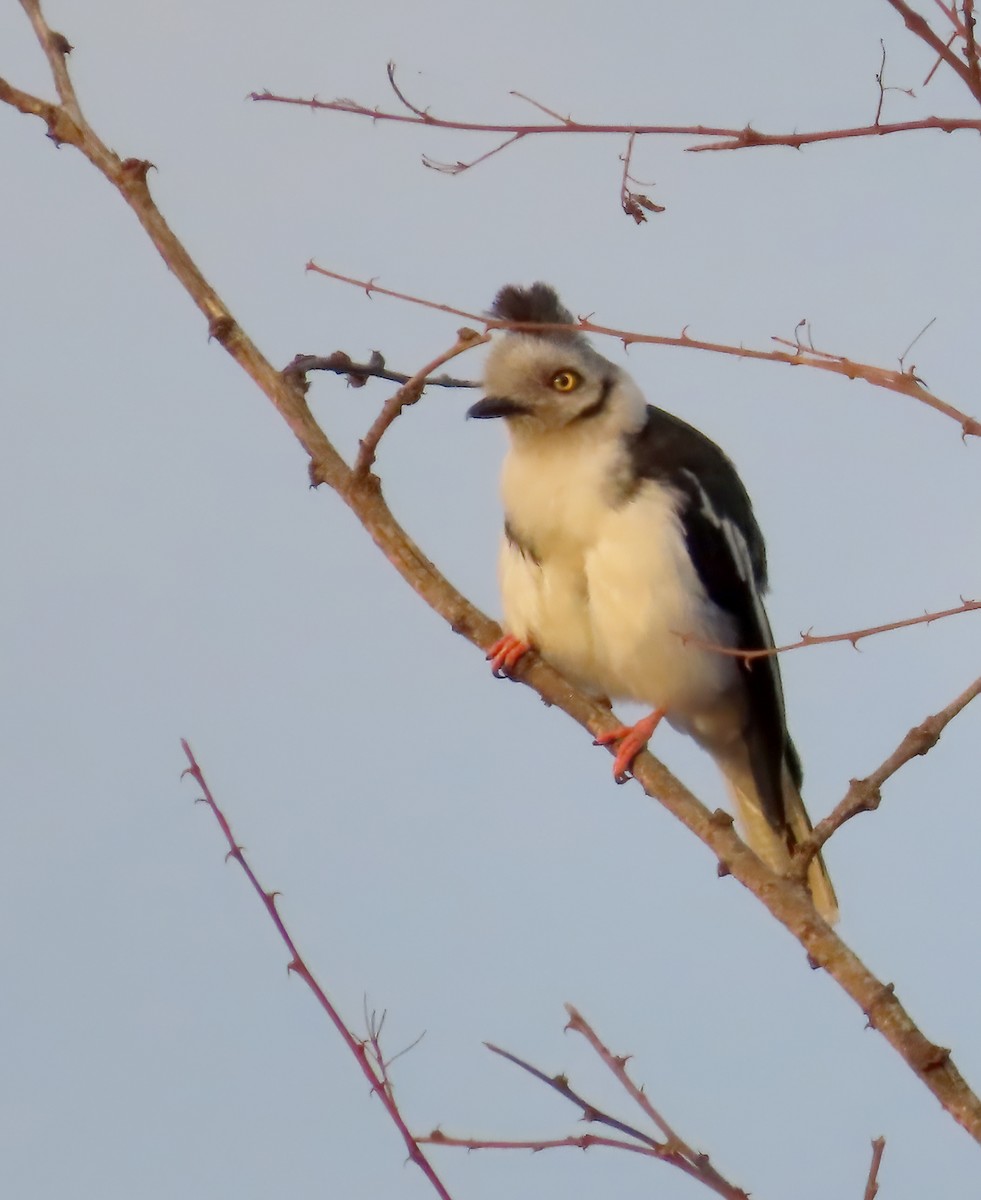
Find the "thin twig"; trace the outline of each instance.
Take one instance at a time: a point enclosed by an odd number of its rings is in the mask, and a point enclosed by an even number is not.
[[[829,635],[815,635],[808,631],[802,633],[799,641],[775,647],[751,649],[727,647],[702,640],[689,633],[674,631],[685,644],[692,644],[725,656],[737,658],[745,662],[786,653],[802,648],[833,643],[847,642],[857,649],[859,641],[875,635],[921,624],[929,624],[944,618],[981,609],[981,601],[965,600],[959,607],[941,611],[925,613],[918,616],[862,629]]]
[[[656,1138],[598,1108],[572,1088],[567,1077],[563,1074],[552,1076],[515,1055],[489,1043],[485,1043],[488,1049],[525,1071],[579,1108],[585,1121],[612,1128],[647,1147],[652,1154],[663,1161],[669,1163],[727,1200],[749,1200],[748,1194],[721,1176],[710,1163],[708,1156],[693,1151],[683,1141],[675,1136],[667,1142],[661,1142]],[[609,1055],[596,1035],[592,1035],[599,1047]],[[570,1012],[576,1011],[567,1006]]]
[[[370,378],[374,378],[406,385],[414,376],[388,369],[384,356],[377,351],[373,351],[367,363],[354,362],[346,352],[339,350],[327,356],[297,355],[283,371],[284,376],[302,376],[313,371],[326,371],[346,376],[350,386],[358,388],[364,386]],[[479,381],[460,379],[444,374],[428,376],[424,386],[457,389],[472,389],[480,386]]]
[[[582,1110],[584,1120],[604,1125],[637,1140],[653,1150],[662,1158],[670,1157],[673,1153],[670,1148],[651,1135],[598,1109],[572,1088],[565,1074],[551,1075],[514,1054],[489,1042],[485,1042],[486,1049],[510,1062],[537,1079]]]
[[[976,23],[974,12],[974,0],[963,0],[963,18],[965,50],[965,55],[972,82],[972,89],[977,97],[981,98],[981,65],[979,65],[979,51],[975,33]]]
[[[667,125],[632,123],[598,123],[567,120],[560,123],[530,124],[472,121],[438,118],[427,112],[403,113],[362,105],[349,99],[325,101],[315,97],[287,96],[264,90],[251,93],[248,98],[256,102],[274,103],[353,115],[377,122],[389,122],[465,132],[482,132],[508,135],[508,141],[499,147],[529,137],[556,135],[650,136],[681,137],[693,140],[716,139],[687,147],[688,152],[723,151],[777,147],[800,149],[804,146],[828,142],[870,138],[919,131],[940,131],[948,133],[963,131],[981,132],[981,119],[932,116],[914,120],[821,130],[770,134],[745,126],[741,128],[703,125]],[[483,155],[474,160],[474,165],[491,155]],[[457,173],[469,164],[460,164]]]
[[[268,890],[261,884],[234,835],[225,814],[219,806],[187,741],[181,738],[181,744],[189,764],[184,774],[192,777],[202,791],[201,801],[211,810],[229,846],[227,857],[238,863],[264,907],[290,957],[287,970],[303,980],[341,1037],[402,1137],[410,1159],[417,1165],[442,1200],[453,1200],[407,1126],[394,1099],[383,1058],[377,1042],[378,1028],[369,1031],[370,1045],[377,1059],[377,1068],[373,1067],[365,1041],[355,1037],[303,959],[277,907],[277,892]]]
[[[657,1158],[662,1157],[656,1149],[624,1140],[609,1138],[593,1134],[586,1134],[562,1138],[515,1140],[468,1138],[444,1134],[440,1129],[435,1129],[425,1136],[418,1136],[417,1141],[422,1145],[439,1145],[462,1148],[469,1151],[486,1150],[524,1150],[534,1152],[567,1147],[587,1150],[593,1147],[604,1147]]]
[[[66,37],[50,28],[44,18],[38,0],[19,0],[31,23],[39,43],[47,59],[61,105],[70,117],[81,125],[83,120],[73,85],[67,67],[67,57],[74,49]]]
[[[795,344],[793,352],[774,350],[766,351],[694,339],[688,336],[685,330],[677,337],[639,333],[600,325],[584,318],[571,325],[509,322],[489,319],[484,315],[384,287],[371,280],[355,279],[308,261],[306,269],[346,284],[356,286],[370,296],[376,293],[484,324],[488,329],[571,330],[616,338],[626,346],[633,344],[651,344],[698,350],[751,360],[777,362],[793,366],[804,366],[826,371],[851,379],[861,379],[871,385],[911,397],[960,424],[962,436],[981,436],[981,422],[967,415],[928,391],[914,374],[857,362],[825,352],[809,350]]]
[[[898,360],[901,371],[905,371],[905,360],[914,346],[935,323],[937,319],[936,316],[928,321],[912,340],[900,356]],[[915,374],[916,366],[912,366],[908,369]]]
[[[877,83],[879,94],[876,112],[873,124],[879,126],[886,91],[899,92],[915,99],[915,93],[912,89],[895,86],[886,86],[884,80],[886,60],[886,52],[884,40],[880,38],[881,56],[880,68],[875,77]]]
[[[902,767],[913,758],[927,754],[937,743],[944,729],[973,700],[981,693],[980,676],[949,704],[908,731],[894,751],[867,778],[851,780],[847,793],[830,814],[816,825],[810,835],[799,844],[795,851],[794,876],[804,879],[809,862],[841,826],[860,813],[874,811],[881,803],[881,786]]]
[[[880,68],[876,76],[879,94],[878,102],[873,123],[874,126],[879,126],[883,106],[884,102],[885,90],[883,78],[886,60],[886,52],[884,40],[880,38],[881,56]]]
[[[879,1137],[872,1140],[872,1157],[863,1200],[875,1200],[879,1190],[877,1179],[885,1144],[885,1137]]]
[[[620,188],[621,206],[625,214],[629,216],[638,224],[647,222],[647,212],[660,213],[666,211],[665,206],[654,203],[647,194],[631,191],[629,183],[639,183],[630,175],[630,168],[636,134],[629,135],[627,147],[621,158],[623,166]]]
[[[412,376],[386,403],[361,442],[358,455],[353,468],[353,479],[358,482],[367,476],[374,462],[378,445],[383,435],[404,409],[416,403],[422,396],[428,377],[441,366],[464,352],[489,341],[489,336],[465,327],[458,330],[456,342],[451,348],[438,356]]]

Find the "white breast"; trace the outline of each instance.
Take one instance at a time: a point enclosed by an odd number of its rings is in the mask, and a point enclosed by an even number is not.
[[[544,444],[507,455],[502,486],[508,521],[519,546],[503,543],[500,566],[506,625],[510,632],[536,646],[558,669],[592,692],[666,708],[672,721],[687,727],[736,679],[734,660],[685,642],[684,633],[711,644],[731,644],[732,632],[728,619],[708,600],[687,554],[675,493],[648,480],[626,504],[619,503],[615,480],[622,474],[624,453],[620,442],[560,446],[542,438]]]

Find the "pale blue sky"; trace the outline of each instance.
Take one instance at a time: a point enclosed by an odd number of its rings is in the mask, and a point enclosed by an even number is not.
[[[303,456],[271,407],[217,346],[119,198],[71,148],[55,151],[39,123],[0,107],[5,183],[0,201],[2,688],[0,692],[0,996],[0,1181],[17,1198],[426,1197],[430,1192],[319,1009],[286,970],[283,949],[181,772],[184,735],[322,983],[356,1026],[366,993],[395,1050],[428,1031],[394,1073],[409,1124],[468,1135],[528,1137],[580,1132],[575,1111],[481,1048],[488,1038],[634,1117],[583,1045],[561,1030],[571,1000],[632,1063],[668,1120],[756,1198],[861,1195],[873,1135],[887,1136],[882,1197],[965,1196],[977,1191],[978,1151],[839,991],[734,881],[716,879],[713,858],[636,787],[613,788],[608,756],[527,690],[493,681],[479,655],[420,605],[332,494],[308,490]],[[931,62],[883,0],[732,4],[439,3],[52,3],[47,15],[77,46],[70,63],[87,116],[115,150],[155,162],[150,184],[167,218],[240,320],[274,362],[341,348],[413,371],[452,343],[458,320],[303,275],[306,259],[465,308],[484,308],[502,282],[552,281],[572,308],[613,325],[762,346],[808,317],[819,346],[890,366],[927,320],[938,319],[910,356],[935,392],[977,416],[978,140],[924,135],[792,150],[692,156],[677,142],[639,142],[634,169],[668,211],[638,229],[618,209],[620,139],[529,140],[459,179],[424,170],[419,157],[471,158],[494,142],[246,102],[255,88],[389,104],[384,63],[395,58],[410,96],[442,115],[521,122],[533,111],[507,94],[513,88],[579,118],[811,128],[871,121],[882,36],[890,82],[918,88]],[[704,428],[739,464],[769,542],[777,639],[865,626],[981,596],[979,445],[962,445],[956,425],[908,399],[813,372],[635,346],[625,360],[651,399]],[[978,707],[951,725],[938,748],[889,784],[881,810],[844,828],[828,849],[848,940],[980,1085]],[[865,642],[791,654],[783,663],[793,732],[805,762],[805,797],[815,818],[981,671],[981,619],[971,615]],[[392,428],[378,460],[391,503],[426,551],[479,605],[495,613],[500,431],[462,420],[470,395],[436,392]],[[456,1199],[708,1195],[667,1166],[609,1154],[471,1155],[445,1149],[433,1157]],[[317,378],[311,397],[326,430],[348,454],[390,389]],[[46,94],[51,85],[21,9],[0,5],[0,76]],[[720,778],[696,748],[664,730],[653,747],[711,806],[724,802]],[[919,101],[890,94],[887,115],[971,113],[959,90],[939,76]]]

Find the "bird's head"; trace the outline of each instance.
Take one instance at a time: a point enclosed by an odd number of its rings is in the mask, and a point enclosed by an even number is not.
[[[532,329],[527,331],[508,330],[496,338],[487,359],[484,374],[485,397],[470,408],[467,415],[476,418],[504,417],[513,435],[531,437],[607,423],[599,419],[614,416],[617,424],[644,407],[638,391],[624,371],[595,351],[583,335],[574,329]],[[562,305],[553,287],[537,282],[526,288],[508,285],[497,294],[490,315],[509,322],[574,326],[576,318]]]

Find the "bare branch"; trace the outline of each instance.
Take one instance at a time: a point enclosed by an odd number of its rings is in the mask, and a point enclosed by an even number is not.
[[[872,1157],[863,1200],[875,1200],[879,1190],[877,1179],[885,1144],[885,1137],[879,1137],[872,1140]]]
[[[981,693],[981,676],[947,706],[910,729],[898,746],[876,770],[863,779],[853,779],[845,796],[830,814],[816,825],[809,837],[798,844],[795,853],[795,874],[802,879],[806,876],[807,866],[814,856],[840,827],[859,813],[877,810],[881,800],[881,786],[914,757],[925,755],[936,745],[944,729],[965,707]]]
[[[202,800],[212,812],[229,846],[227,858],[232,858],[238,863],[263,905],[290,957],[287,970],[303,980],[341,1037],[402,1137],[410,1159],[418,1166],[437,1194],[444,1200],[453,1200],[418,1143],[407,1127],[394,1099],[377,1038],[378,1030],[369,1031],[371,1047],[377,1058],[377,1066],[373,1067],[365,1042],[355,1037],[305,962],[277,907],[276,900],[278,893],[266,889],[260,882],[235,837],[224,813],[215,800],[201,769],[187,741],[181,738],[181,744],[189,764],[184,774],[191,776],[202,790]]]
[[[683,330],[679,337],[638,333],[604,326],[582,318],[573,325],[517,323],[489,319],[484,315],[383,287],[372,280],[360,280],[334,272],[309,260],[305,269],[364,290],[369,295],[376,293],[482,323],[489,329],[572,330],[617,338],[625,344],[651,344],[698,350],[751,360],[777,362],[793,366],[804,366],[837,374],[849,379],[861,379],[871,385],[911,397],[957,422],[964,436],[981,436],[981,423],[929,392],[915,374],[853,361],[843,357],[793,344],[793,352],[777,350],[766,351],[693,339]],[[783,338],[774,341],[786,343]]]
[[[728,1181],[713,1167],[707,1155],[694,1151],[674,1133],[665,1143],[599,1108],[572,1089],[566,1074],[552,1076],[513,1054],[489,1043],[485,1043],[490,1050],[530,1074],[581,1110],[583,1120],[612,1128],[639,1142],[651,1155],[669,1163],[727,1200],[749,1200],[748,1194]],[[569,1026],[584,1035],[599,1055],[611,1066],[615,1060],[599,1038],[572,1006],[566,1005],[571,1017]],[[620,1081],[636,1099],[635,1093],[643,1094],[626,1076],[614,1069]],[[642,1109],[649,1115],[655,1111],[646,1103],[641,1103]],[[663,1129],[668,1128],[658,1116],[656,1124]],[[546,1148],[542,1143],[534,1143],[530,1148]],[[629,1143],[620,1143],[621,1147],[636,1149]],[[557,1144],[571,1144],[566,1139]],[[441,1133],[437,1140],[444,1140]]]
[[[39,0],[19,0],[31,23],[38,41],[47,59],[57,92],[61,106],[71,118],[81,123],[82,119],[76,95],[67,67],[67,57],[74,48],[63,35],[52,30],[47,24],[42,14]]]
[[[416,403],[422,397],[428,375],[458,355],[490,340],[488,334],[482,335],[467,327],[458,330],[456,343],[449,350],[438,356],[412,376],[387,402],[361,442],[359,452],[353,470],[353,479],[360,482],[367,476],[375,460],[376,451],[381,438],[403,409]]]
[[[972,92],[981,99],[981,65],[979,65],[979,51],[975,33],[976,23],[974,12],[974,0],[963,0],[963,23],[964,29],[963,36],[965,44],[965,55],[972,84]]]
[[[873,124],[879,127],[886,91],[900,92],[911,98],[916,98],[913,89],[894,86],[886,86],[885,81],[886,50],[884,40],[880,38],[881,60],[879,69],[875,76],[879,94],[876,112]]]
[[[674,631],[684,643],[696,645],[723,655],[740,659],[747,662],[760,658],[770,657],[806,647],[841,642],[850,643],[856,650],[859,641],[874,635],[920,624],[929,624],[944,618],[981,609],[981,601],[966,600],[958,607],[946,610],[926,613],[912,618],[904,619],[872,627],[829,635],[813,635],[810,631],[802,633],[799,641],[775,647],[752,649],[726,647],[704,641],[681,631]]]
[[[385,357],[377,351],[373,351],[367,363],[355,363],[345,351],[338,350],[327,356],[297,355],[283,371],[284,377],[303,376],[312,371],[326,371],[346,376],[350,386],[357,388],[364,386],[371,377],[406,385],[413,376],[387,369]],[[472,389],[480,386],[477,381],[460,379],[444,374],[425,378],[425,387],[459,388]]]
[[[937,54],[939,58],[959,76],[981,103],[981,87],[977,87],[969,68],[936,34],[922,15],[916,12],[903,0],[886,0],[903,19],[908,30],[919,38]]]
[[[565,1004],[569,1019],[566,1028],[578,1033],[586,1039],[592,1048],[614,1075],[624,1089],[665,1137],[667,1146],[676,1150],[691,1160],[704,1157],[695,1153],[680,1137],[652,1105],[644,1091],[635,1084],[626,1071],[627,1058],[613,1055],[582,1015],[570,1004]]]
[[[410,107],[410,112],[400,112],[365,106],[348,98],[326,101],[313,97],[289,97],[265,90],[251,93],[249,98],[254,101],[305,107],[312,110],[336,112],[369,119],[373,122],[390,122],[472,133],[492,133],[509,137],[493,150],[467,163],[448,168],[449,173],[457,173],[481,162],[522,138],[560,134],[679,137],[702,143],[685,147],[690,152],[737,150],[779,146],[796,149],[819,143],[887,136],[893,134],[934,130],[949,133],[960,131],[981,132],[981,119],[932,116],[909,121],[872,124],[834,129],[784,133],[765,133],[746,126],[741,128],[718,126],[579,122],[566,117],[542,124],[468,121],[435,117],[431,112]],[[427,165],[436,165],[436,160],[430,158]]]
[[[627,1141],[590,1134],[549,1139],[505,1140],[460,1137],[445,1134],[437,1128],[428,1135],[416,1137],[421,1145],[429,1144],[463,1148],[469,1151],[486,1150],[523,1150],[538,1152],[550,1149],[570,1147],[585,1150],[595,1147],[605,1147],[657,1158],[662,1157],[655,1148]]]
[[[666,211],[665,207],[654,202],[646,194],[631,191],[628,185],[632,183],[639,183],[629,173],[636,134],[630,134],[625,152],[621,157],[623,168],[620,189],[621,206],[624,212],[638,224],[646,222],[648,212],[660,213]]]
[[[581,1109],[584,1120],[605,1125],[641,1142],[662,1158],[669,1157],[671,1152],[668,1147],[649,1134],[598,1109],[572,1088],[565,1074],[551,1075],[520,1058],[516,1055],[493,1044],[485,1042],[486,1049],[517,1066]]]

